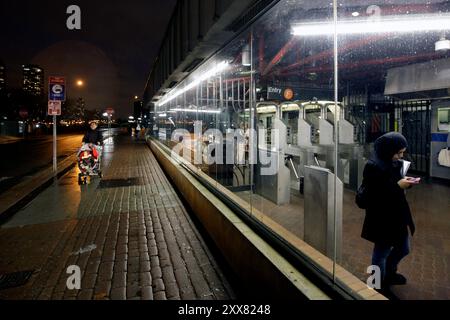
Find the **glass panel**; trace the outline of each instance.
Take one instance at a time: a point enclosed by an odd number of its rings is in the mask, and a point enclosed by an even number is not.
[[[333,8],[329,1],[281,1],[253,26],[254,43],[253,52],[256,100],[254,118],[258,131],[257,137],[258,161],[253,167],[254,176],[252,198],[252,214],[269,228],[301,251],[322,271],[331,278],[333,274],[333,260],[335,256],[334,217],[334,137],[333,122],[339,109],[335,109],[334,96],[334,46],[333,36],[316,36],[312,34],[304,34],[300,27],[305,24],[333,21]]]
[[[385,274],[388,282],[401,282],[402,278],[394,275],[396,269],[409,280],[405,286],[391,286],[392,291],[401,299],[448,299],[449,279],[446,275],[450,256],[445,251],[450,245],[450,221],[448,215],[450,187],[425,178],[432,176],[450,179],[450,173],[438,165],[437,155],[445,142],[440,142],[442,136],[432,132],[448,125],[448,111],[437,112],[438,106],[448,106],[450,79],[449,39],[450,23],[449,1],[341,1],[338,12],[338,46],[339,102],[342,107],[339,128],[338,151],[339,157],[338,178],[344,184],[342,256],[338,263],[365,282],[368,277],[367,270],[372,264],[381,268],[381,275]],[[381,143],[379,149],[388,151],[375,153],[373,145],[376,139],[388,132],[401,132],[408,142],[405,154],[399,153],[403,146],[399,144],[391,150],[386,142]],[[403,192],[397,183],[401,178],[401,163],[397,160],[402,157],[411,163],[407,176],[422,177],[421,183]],[[369,196],[367,214],[355,205],[355,191],[362,182],[363,177]],[[332,25],[308,26],[304,32],[321,33],[324,38],[333,31]],[[417,228],[415,236],[411,238],[411,223],[408,209],[405,205],[405,196]],[[325,68],[315,70],[318,74],[327,72]],[[412,248],[410,254],[406,251],[409,242]],[[374,251],[374,242],[379,246]],[[375,160],[368,165],[368,159]]]

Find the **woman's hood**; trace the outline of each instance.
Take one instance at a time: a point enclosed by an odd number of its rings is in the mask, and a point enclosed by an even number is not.
[[[377,159],[387,162],[391,161],[394,155],[402,149],[407,148],[407,141],[405,137],[401,134],[397,132],[392,132],[385,134],[377,139],[374,144],[374,148]]]
[[[401,150],[408,147],[408,143],[403,135],[397,132],[390,132],[380,137],[376,140],[374,145],[375,153],[376,158],[384,162],[391,162],[393,156]]]

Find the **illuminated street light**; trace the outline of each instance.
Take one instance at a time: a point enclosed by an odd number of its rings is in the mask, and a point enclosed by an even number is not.
[[[108,113],[104,112],[106,113],[103,113],[104,118],[105,117],[108,117]]]
[[[77,80],[76,84],[78,87],[82,87],[84,84],[83,80]]]

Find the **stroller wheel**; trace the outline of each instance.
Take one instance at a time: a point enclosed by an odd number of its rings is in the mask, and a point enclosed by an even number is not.
[[[98,173],[99,178],[102,179],[102,173],[100,170]]]
[[[81,185],[82,184],[82,180],[81,173],[79,173],[78,176],[78,185]]]

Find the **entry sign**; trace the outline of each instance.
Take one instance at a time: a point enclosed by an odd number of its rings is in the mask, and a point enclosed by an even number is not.
[[[60,116],[61,114],[61,101],[48,101],[48,115],[51,116]]]
[[[66,99],[65,77],[49,77],[49,100],[52,101],[65,101]]]

